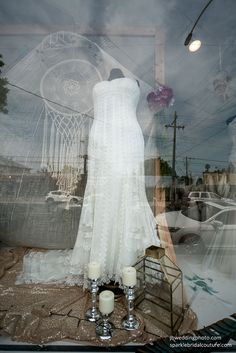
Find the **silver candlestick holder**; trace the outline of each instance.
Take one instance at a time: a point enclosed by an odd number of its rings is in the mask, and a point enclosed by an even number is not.
[[[102,318],[99,321],[96,327],[96,335],[102,340],[108,340],[112,338],[113,332],[115,327],[114,326],[109,320],[108,322],[110,314],[102,314]]]
[[[85,318],[90,321],[93,322],[97,321],[101,316],[100,317],[100,313],[97,309],[96,304],[97,300],[98,284],[98,279],[89,279],[90,283],[90,290],[92,298],[92,307],[86,311]]]
[[[135,297],[134,290],[134,286],[124,286],[124,290],[126,298],[127,304],[127,309],[128,313],[127,314],[124,318],[122,322],[122,326],[127,330],[135,330],[139,328],[140,324],[140,323],[136,317],[133,313],[134,309],[134,301]]]

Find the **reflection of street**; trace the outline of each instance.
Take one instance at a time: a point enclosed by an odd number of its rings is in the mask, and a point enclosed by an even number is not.
[[[1,210],[0,223],[0,241],[8,245],[12,245],[55,249],[64,249],[73,247],[77,234],[81,210],[81,205],[53,204],[47,204],[44,199],[27,200],[19,199],[17,201],[11,200],[1,200],[0,206]]]
[[[203,248],[198,248],[200,247],[196,246],[196,249],[194,244],[187,244],[181,243],[183,244],[178,244],[174,245],[174,247],[176,254],[177,257],[180,258],[184,257],[184,258],[189,260],[194,259],[199,262],[202,261],[207,252],[207,249]]]
[[[31,203],[36,204],[45,204],[45,202],[44,198],[41,199],[37,199],[33,200],[20,198],[16,199],[12,198],[13,199],[1,199],[0,203],[3,204],[27,204]]]
[[[203,264],[210,253],[212,257],[212,253],[217,252],[217,256],[222,259],[224,256],[231,257],[233,257],[232,258],[236,256],[236,248],[224,249],[226,248],[207,248],[203,246],[200,247],[198,243],[194,244],[195,243],[186,243],[188,244],[181,243],[183,244],[178,244],[174,245],[175,252],[178,259],[184,259],[187,261],[194,261],[194,263],[199,263]]]

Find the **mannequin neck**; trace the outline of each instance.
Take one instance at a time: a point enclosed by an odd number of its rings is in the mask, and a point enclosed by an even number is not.
[[[120,69],[116,68],[115,68],[111,70],[109,75],[108,80],[109,81],[119,78],[123,78],[125,77],[123,73]]]
[[[116,68],[115,68],[111,70],[109,75],[108,80],[109,81],[120,78],[125,78],[125,77],[122,71],[120,70],[122,69]],[[140,86],[139,82],[137,79],[136,81],[138,85],[139,86]]]

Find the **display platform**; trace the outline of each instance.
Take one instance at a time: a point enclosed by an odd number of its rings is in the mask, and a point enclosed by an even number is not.
[[[51,284],[27,284],[15,285],[16,275],[21,271],[22,265],[22,260],[25,253],[26,249],[22,248],[2,248],[0,254],[0,260],[2,267],[0,286],[0,309],[1,333],[2,337],[8,337],[15,342],[39,345],[44,345],[50,342],[67,341],[81,343],[86,345],[114,347],[130,344],[144,345],[153,342],[161,337],[166,337],[169,335],[157,326],[155,321],[150,320],[139,312],[135,312],[140,324],[138,329],[130,331],[125,330],[122,326],[122,320],[127,313],[126,306],[125,297],[121,295],[117,296],[115,300],[115,307],[114,311],[109,319],[115,326],[114,333],[112,339],[108,341],[103,341],[97,338],[95,333],[96,323],[87,321],[84,314],[91,305],[91,293],[79,286],[71,286]],[[197,328],[197,318],[195,313],[190,308],[185,312],[183,321],[179,329],[179,334],[184,334]]]

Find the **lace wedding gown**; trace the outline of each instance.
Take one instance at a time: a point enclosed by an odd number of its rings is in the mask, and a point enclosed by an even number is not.
[[[136,109],[139,99],[140,92],[137,82],[129,78],[119,78],[112,81],[102,81],[96,84],[93,89],[94,107],[94,120],[89,137],[88,156],[88,176],[77,239],[73,250],[63,251],[32,252],[24,258],[23,274],[18,281],[31,282],[54,282],[81,283],[85,282],[87,264],[91,261],[101,262],[102,272],[102,281],[106,282],[112,279],[119,282],[123,267],[134,264],[139,256],[143,255],[145,248],[151,245],[160,245],[156,232],[156,223],[146,197],[145,188],[144,163],[144,142],[142,132],[136,118]]]

